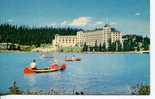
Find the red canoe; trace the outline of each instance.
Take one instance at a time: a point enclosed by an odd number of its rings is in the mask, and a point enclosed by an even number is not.
[[[58,66],[54,65],[53,67],[47,68],[33,69],[26,67],[24,70],[25,75],[26,74],[35,73],[44,73],[57,71],[61,71],[65,69],[66,67],[66,65],[64,63],[62,66]]]
[[[81,61],[81,59],[79,58],[66,58],[63,60],[68,61]]]

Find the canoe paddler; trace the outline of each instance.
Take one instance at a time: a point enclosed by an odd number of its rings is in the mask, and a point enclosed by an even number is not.
[[[61,66],[62,64],[60,61],[56,60],[55,59],[53,65]]]
[[[34,59],[30,65],[30,68],[33,69],[37,69],[36,66],[36,60]]]
[[[75,60],[75,55],[73,55],[71,59],[74,60]]]
[[[62,64],[56,60],[53,61],[55,62],[48,67],[51,69],[55,69],[59,68]]]

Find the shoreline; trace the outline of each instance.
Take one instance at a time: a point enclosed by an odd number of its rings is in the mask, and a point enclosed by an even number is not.
[[[137,51],[139,52],[135,51],[124,51],[126,52],[123,51],[121,52],[83,52],[81,53],[92,54],[147,54],[145,53],[149,54],[151,52],[149,51]]]
[[[31,53],[33,51],[25,51],[13,50],[0,50],[0,53],[5,53],[3,52],[9,53],[13,52],[22,53]]]
[[[27,53],[31,52],[44,53],[58,53],[56,52],[61,53],[67,53],[65,54],[69,53],[73,53],[86,54],[148,54],[151,52],[149,50],[145,51],[129,51],[115,52],[63,52],[53,51],[49,51],[43,52],[45,51],[41,52],[43,51],[26,51],[12,50],[0,50],[0,53],[6,52],[10,53],[8,52],[29,52]]]

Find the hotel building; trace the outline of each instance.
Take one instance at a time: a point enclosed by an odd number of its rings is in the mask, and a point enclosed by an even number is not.
[[[81,31],[77,32],[77,35],[73,36],[61,36],[57,34],[55,35],[55,39],[53,41],[53,45],[57,47],[67,47],[82,46],[86,43],[86,45],[90,46],[94,46],[96,42],[97,44],[97,45],[105,43],[108,48],[108,45],[109,41],[112,42],[120,41],[118,42],[122,43],[122,33],[118,31],[114,28],[113,28],[109,25],[106,24],[101,30],[101,28],[99,29],[88,31]]]

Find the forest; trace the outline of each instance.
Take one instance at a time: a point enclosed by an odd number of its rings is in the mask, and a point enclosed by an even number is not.
[[[45,27],[35,27],[23,26],[25,25],[20,26],[8,24],[0,24],[0,43],[10,43],[24,45],[36,45],[34,46],[38,47],[42,44],[47,44],[52,43],[52,41],[54,38],[55,34],[66,35],[75,35],[77,31],[81,30],[80,29],[72,28],[68,27],[64,28]]]

